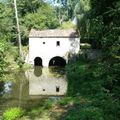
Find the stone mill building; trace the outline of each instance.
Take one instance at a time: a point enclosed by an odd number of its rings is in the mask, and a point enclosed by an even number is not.
[[[48,67],[48,66],[57,65],[61,66],[66,64],[68,62],[69,56],[73,54],[77,54],[79,52],[80,46],[80,40],[79,36],[75,30],[73,29],[62,30],[58,29],[50,30],[45,30],[39,31],[41,30],[36,30],[32,29],[29,34],[29,52],[26,59],[26,62],[33,65],[39,66],[43,66]]]

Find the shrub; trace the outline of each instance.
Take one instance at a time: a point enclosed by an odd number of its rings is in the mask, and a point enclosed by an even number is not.
[[[58,104],[62,106],[68,105],[69,104],[73,102],[73,99],[70,97],[66,97],[64,98],[60,100],[59,100]]]
[[[81,120],[104,120],[102,113],[102,110],[98,109],[100,108],[93,107],[88,107],[81,110],[81,114],[80,117],[81,115]]]
[[[66,117],[65,116],[65,120],[104,120],[102,112],[102,110],[96,107],[91,106],[81,107],[83,106],[78,107],[77,105],[77,107],[69,111]]]
[[[44,109],[48,109],[52,108],[52,105],[53,101],[51,100],[47,100],[44,106]]]
[[[19,117],[23,116],[24,112],[21,108],[15,107],[16,108],[11,108],[7,110],[3,113],[3,120],[15,120],[17,118],[21,118]]]

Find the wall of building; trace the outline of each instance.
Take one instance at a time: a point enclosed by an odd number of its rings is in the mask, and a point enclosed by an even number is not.
[[[58,56],[63,57],[67,62],[68,58],[68,53],[70,53],[74,54],[78,53],[80,48],[79,47],[79,38],[29,38],[29,52],[27,62],[30,64],[34,64],[34,60],[37,56],[38,57],[42,58],[43,62],[43,66],[48,66],[50,59],[51,59],[56,56]],[[56,42],[60,41],[59,42],[59,43]]]

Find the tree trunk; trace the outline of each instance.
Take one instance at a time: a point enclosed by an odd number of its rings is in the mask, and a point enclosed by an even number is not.
[[[17,7],[16,0],[14,0],[14,2],[15,14],[17,26],[17,36],[18,40],[19,54],[21,59],[23,60],[23,55],[21,41],[21,36],[19,24],[18,14]]]

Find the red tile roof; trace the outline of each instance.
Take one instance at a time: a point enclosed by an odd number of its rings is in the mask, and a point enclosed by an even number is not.
[[[30,34],[29,32],[29,37],[33,37],[48,38],[57,38],[55,37],[59,38],[70,37],[68,38],[76,37],[74,38],[79,37],[78,33],[73,29],[66,29],[60,30],[62,29],[57,29],[43,30],[40,31],[40,30],[31,29]]]

